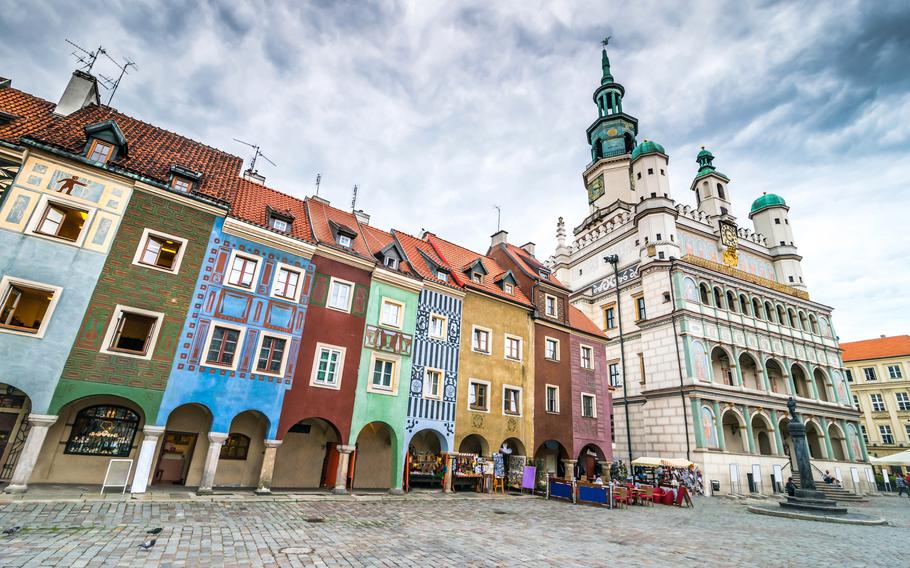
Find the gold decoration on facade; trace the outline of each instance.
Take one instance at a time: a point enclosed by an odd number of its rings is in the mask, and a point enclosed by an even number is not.
[[[736,268],[738,265],[738,254],[736,248],[731,246],[726,249],[723,253],[722,257],[724,264],[730,267]]]
[[[681,260],[686,263],[710,270],[736,278],[785,294],[805,300],[809,300],[809,293],[765,278],[759,277],[741,270],[727,266],[692,255],[686,254]]]

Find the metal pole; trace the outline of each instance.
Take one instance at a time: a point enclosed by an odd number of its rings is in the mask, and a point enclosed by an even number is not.
[[[616,307],[618,318],[618,326],[620,350],[620,365],[622,370],[623,388],[623,392],[624,398],[623,403],[625,415],[629,464],[628,474],[633,474],[632,457],[632,447],[630,425],[629,407],[624,351],[624,342],[622,324],[622,314],[620,294],[620,286],[618,268],[619,255],[609,255],[604,259],[613,265],[615,281],[616,295]]]

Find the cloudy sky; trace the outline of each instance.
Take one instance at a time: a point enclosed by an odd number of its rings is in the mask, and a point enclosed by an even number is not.
[[[733,179],[730,190],[740,224],[748,225],[748,207],[764,190],[785,196],[812,298],[835,307],[835,324],[842,340],[910,333],[910,185],[910,5],[904,2],[733,2],[522,2],[243,3],[239,2],[41,2],[0,0],[0,75],[13,78],[13,86],[56,101],[75,65],[65,38],[91,49],[101,44],[115,57],[131,56],[139,66],[123,83],[113,104],[122,111],[239,155],[248,153],[233,137],[258,143],[278,167],[261,166],[269,185],[301,197],[313,191],[316,173],[322,173],[322,195],[341,207],[350,207],[352,185],[361,187],[358,205],[372,214],[372,224],[418,233],[423,228],[483,251],[496,227],[495,205],[502,206],[502,225],[516,244],[535,240],[539,256],[549,256],[555,245],[555,219],[562,214],[572,227],[585,216],[587,204],[581,174],[590,157],[584,131],[596,115],[591,96],[600,79],[600,38],[611,34],[610,55],[615,78],[626,87],[624,110],[640,119],[640,137],[664,143],[671,158],[669,172],[675,200],[695,205],[688,188],[696,169],[694,157],[702,143],[715,153],[718,168]],[[103,59],[95,70],[108,75],[117,71]]]

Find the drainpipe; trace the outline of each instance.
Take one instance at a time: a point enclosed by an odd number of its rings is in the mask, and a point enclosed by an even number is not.
[[[678,370],[680,386],[680,395],[683,408],[683,413],[686,435],[685,435],[687,451],[686,455],[687,460],[691,461],[691,452],[689,436],[689,428],[686,401],[684,390],[684,377],[680,360],[679,337],[677,333],[676,322],[676,316],[677,308],[675,290],[673,280],[673,270],[676,265],[676,259],[671,257],[670,281],[672,309],[671,314],[671,322],[673,326],[674,338],[676,353],[676,359]]]
[[[616,306],[618,318],[618,327],[620,350],[620,364],[622,371],[624,401],[623,399],[626,427],[628,452],[629,462],[629,468],[628,472],[632,474],[632,464],[633,458],[630,425],[629,406],[627,390],[627,377],[625,365],[624,350],[624,341],[622,327],[622,313],[620,295],[620,287],[618,269],[618,264],[619,258],[617,254],[604,256],[604,260],[612,265],[614,270],[616,297]]]

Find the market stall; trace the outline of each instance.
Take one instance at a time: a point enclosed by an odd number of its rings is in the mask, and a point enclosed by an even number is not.
[[[450,453],[453,473],[452,484],[453,490],[470,488],[476,491],[482,491],[484,484],[484,474],[491,466],[489,462],[476,454],[464,453]]]
[[[447,456],[440,451],[440,445],[435,432],[425,430],[420,432],[412,438],[409,444],[405,472],[405,489],[409,490],[414,487],[423,487],[442,488],[444,483],[447,463]]]

